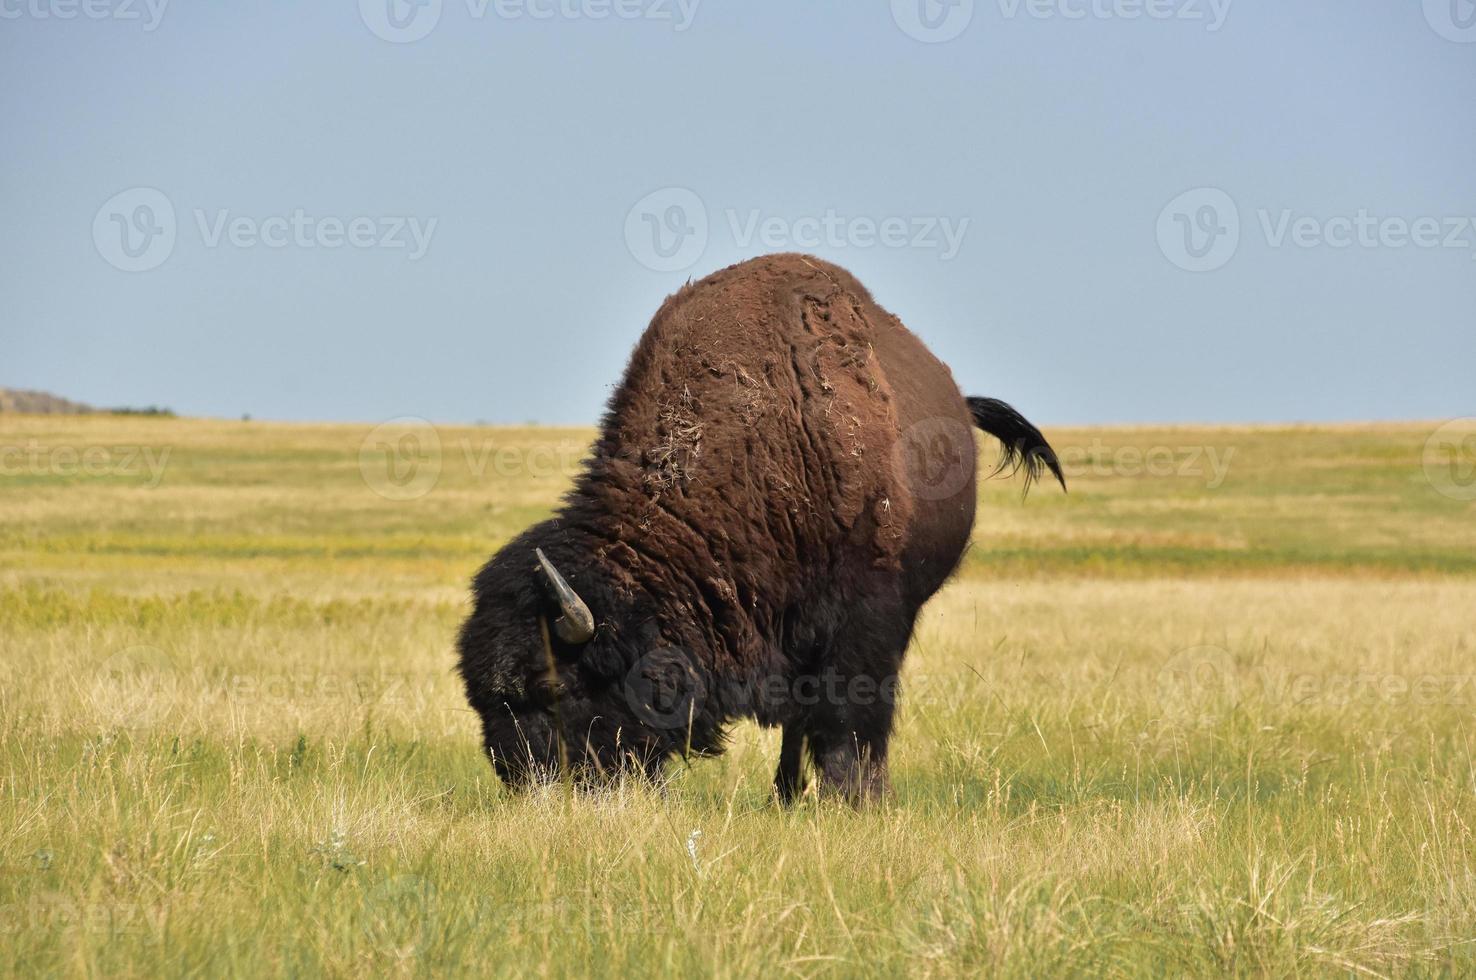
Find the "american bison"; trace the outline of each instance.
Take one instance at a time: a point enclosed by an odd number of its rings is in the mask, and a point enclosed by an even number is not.
[[[1023,466],[1027,483],[1047,468],[1065,485],[1055,454],[1037,429],[1002,401],[962,397],[948,369],[847,271],[814,257],[783,253],[743,262],[683,288],[665,301],[639,342],[606,412],[591,457],[555,516],[530,528],[495,554],[473,580],[474,609],[459,632],[459,668],[470,703],[482,720],[484,747],[502,780],[515,787],[564,773],[589,782],[624,773],[656,776],[667,758],[720,752],[727,725],[744,716],[783,730],[775,793],[787,803],[803,790],[806,752],[823,790],[861,801],[883,793],[899,671],[919,609],[953,572],[969,541],[976,505],[974,425],[1002,441],[1001,465]]]

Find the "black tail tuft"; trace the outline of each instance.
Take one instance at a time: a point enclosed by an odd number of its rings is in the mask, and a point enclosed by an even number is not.
[[[1025,489],[1027,493],[1032,482],[1040,478],[1043,470],[1049,470],[1066,490],[1065,480],[1056,454],[1039,430],[1007,403],[993,398],[969,397],[967,403],[978,428],[999,440],[1002,445],[1002,455],[993,475],[1008,469],[1013,473],[1023,468],[1025,472]]]

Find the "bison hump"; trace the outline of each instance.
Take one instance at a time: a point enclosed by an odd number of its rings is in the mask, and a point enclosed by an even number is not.
[[[711,555],[715,573],[737,578],[785,571],[778,566],[830,566],[842,550],[863,550],[874,563],[896,567],[904,546],[912,500],[892,463],[899,427],[892,393],[872,343],[877,325],[889,316],[847,272],[807,256],[774,256],[720,272],[669,297],[643,336],[607,418],[601,451],[638,462],[648,528],[666,520],[685,525]],[[736,602],[756,585],[739,580],[731,584]]]

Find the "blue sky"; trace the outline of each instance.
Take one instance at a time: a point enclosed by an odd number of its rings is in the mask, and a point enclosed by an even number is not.
[[[135,0],[0,0],[0,198],[8,219],[0,247],[0,385],[44,389],[97,404],[165,404],[187,414],[285,419],[593,422],[656,305],[685,280],[764,251],[799,248],[847,265],[947,361],[966,392],[1007,398],[1041,424],[1438,418],[1475,414],[1476,312],[1476,9],[1468,0],[1252,2],[1248,0],[828,0],[377,0],[231,5]]]

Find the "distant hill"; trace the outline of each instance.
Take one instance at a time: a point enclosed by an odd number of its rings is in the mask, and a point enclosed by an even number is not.
[[[83,414],[98,413],[155,415],[174,416],[170,409],[152,406],[145,408],[109,408],[101,409],[82,403],[73,401],[45,392],[0,387],[0,413],[29,414]]]
[[[92,406],[62,398],[46,392],[4,388],[0,388],[0,413],[51,414],[85,414],[97,411]]]

